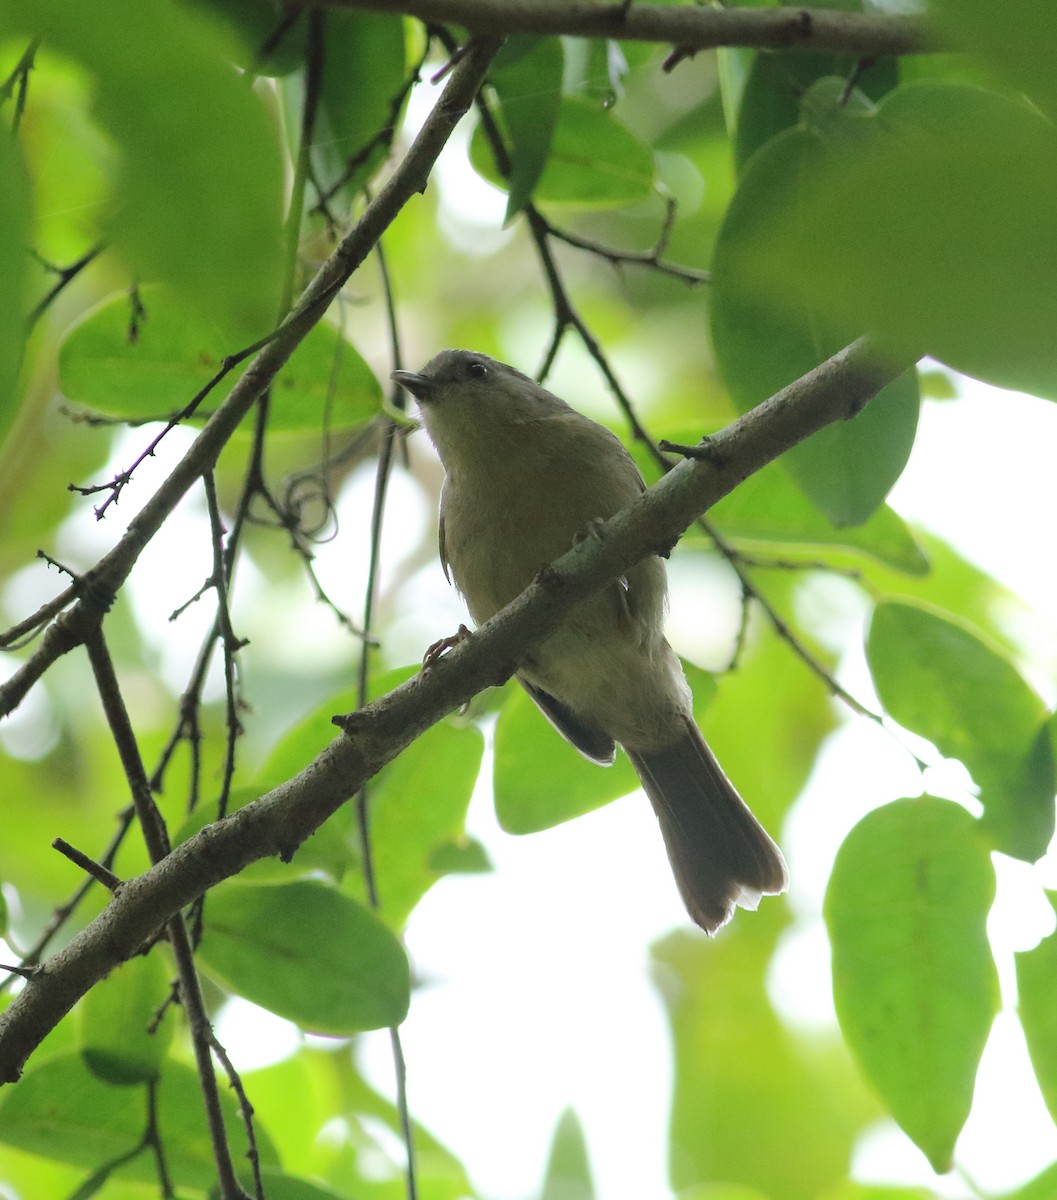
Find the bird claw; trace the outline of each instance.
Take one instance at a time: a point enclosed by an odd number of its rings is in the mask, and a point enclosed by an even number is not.
[[[588,523],[585,529],[574,535],[573,542],[574,547],[590,539],[602,540],[602,536],[601,531],[606,522],[604,518],[592,518]]]
[[[423,658],[422,671],[427,672],[448,652],[472,637],[472,633],[464,624],[460,624],[456,633],[440,639],[429,646]]]

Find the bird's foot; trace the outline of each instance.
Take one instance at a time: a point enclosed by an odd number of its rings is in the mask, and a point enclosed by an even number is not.
[[[427,650],[423,658],[422,671],[427,672],[448,652],[472,637],[472,633],[464,624],[460,624],[456,633],[440,639],[432,644]]]

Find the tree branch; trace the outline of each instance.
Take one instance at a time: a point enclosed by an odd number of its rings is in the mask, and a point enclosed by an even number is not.
[[[859,340],[711,438],[709,459],[686,459],[629,506],[543,571],[520,597],[434,665],[377,702],[340,720],[347,735],[337,738],[297,776],[223,820],[208,826],[143,875],[128,881],[102,914],[40,968],[0,1017],[0,1082],[16,1081],[29,1054],[84,993],[156,933],[174,915],[213,886],[260,858],[278,855],[288,860],[300,844],[382,767],[432,725],[486,687],[504,683],[529,651],[550,633],[569,610],[646,557],[672,545],[692,521],[751,474],[823,426],[851,417],[910,364],[886,362],[866,340]]]
[[[361,8],[411,15],[427,23],[455,22],[476,32],[556,34],[666,43],[692,52],[726,45],[763,49],[795,48],[872,57],[920,53],[935,49],[931,35],[921,20],[908,16],[872,15],[834,10],[786,7],[765,8],[625,3],[565,2],[561,0],[324,0],[329,6]]]

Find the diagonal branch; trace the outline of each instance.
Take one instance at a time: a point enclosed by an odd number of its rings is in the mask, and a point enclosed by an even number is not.
[[[686,52],[725,46],[773,49],[795,48],[871,57],[925,52],[936,48],[923,22],[915,17],[793,7],[709,7],[692,4],[675,5],[553,0],[324,0],[330,6],[361,8],[412,15],[427,23],[453,22],[479,33],[523,33],[568,35],[666,43]]]
[[[163,484],[132,521],[118,543],[80,579],[77,603],[53,620],[35,653],[0,688],[0,716],[12,712],[51,664],[68,651],[84,643],[98,625],[141,554],[192,485],[215,464],[229,438],[308,332],[320,319],[342,286],[373,249],[383,232],[412,197],[425,189],[431,168],[452,131],[474,99],[500,42],[496,37],[473,38],[450,75],[442,95],[401,163],[352,229],[323,264],[274,338],[264,346]]]
[[[374,704],[340,720],[347,734],[337,738],[298,775],[225,819],[208,826],[143,875],[128,881],[100,916],[43,965],[0,1016],[0,1081],[16,1081],[30,1053],[84,993],[202,893],[261,858],[278,855],[288,860],[302,842],[372,776],[429,727],[488,686],[501,684],[576,603],[583,601],[645,557],[668,549],[694,519],[754,472],[825,425],[854,416],[881,389],[911,364],[886,362],[864,338],[828,360],[710,439],[708,457],[686,459],[634,502],[549,567],[515,601],[437,663]]]

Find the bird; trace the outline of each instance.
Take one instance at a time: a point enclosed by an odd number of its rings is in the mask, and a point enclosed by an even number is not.
[[[783,855],[730,782],[694,721],[691,692],[679,659],[663,634],[668,601],[666,568],[660,556],[650,556],[565,616],[556,630],[521,659],[516,678],[552,725],[587,758],[603,766],[614,762],[617,744],[624,748],[655,811],[678,889],[690,918],[710,935],[724,925],[738,906],[755,909],[762,896],[784,892],[789,879]],[[412,394],[446,473],[440,498],[439,549],[444,573],[460,592],[475,623],[482,624],[516,598],[547,565],[642,493],[646,483],[618,437],[513,367],[476,351],[449,348],[436,355],[419,371],[395,370],[391,377]]]

